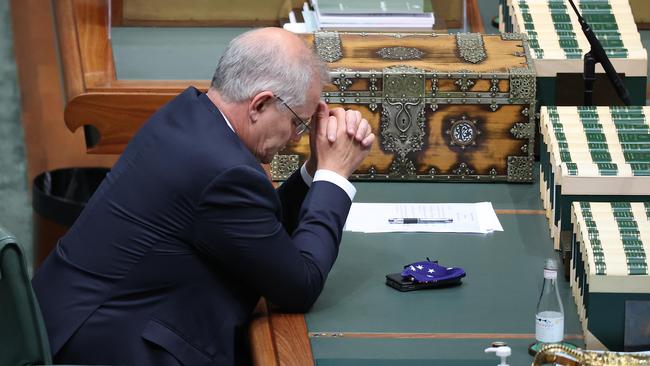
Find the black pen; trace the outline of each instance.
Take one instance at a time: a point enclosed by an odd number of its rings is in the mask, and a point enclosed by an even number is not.
[[[454,219],[450,218],[389,218],[388,220],[389,224],[419,224],[440,223],[452,223]]]

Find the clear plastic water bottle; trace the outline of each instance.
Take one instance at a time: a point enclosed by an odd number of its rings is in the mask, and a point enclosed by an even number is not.
[[[557,281],[558,264],[555,259],[547,258],[544,268],[544,281],[541,293],[537,304],[536,313],[536,321],[535,332],[537,341],[543,343],[558,343],[562,341],[564,336],[564,312],[562,302],[559,293]]]

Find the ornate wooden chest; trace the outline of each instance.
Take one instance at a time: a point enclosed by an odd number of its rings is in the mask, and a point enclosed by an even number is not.
[[[329,67],[332,80],[325,88],[322,97],[331,107],[357,108],[370,123],[379,139],[352,178],[366,180],[419,180],[424,181],[533,182],[534,111],[536,78],[525,37],[518,34],[493,35],[412,33],[408,34],[319,32],[305,37]],[[309,149],[307,136],[275,156],[271,169],[274,180],[284,179],[306,159]]]

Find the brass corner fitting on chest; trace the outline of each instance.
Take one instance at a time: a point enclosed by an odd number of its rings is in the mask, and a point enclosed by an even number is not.
[[[458,52],[460,57],[467,62],[474,64],[479,63],[485,60],[487,56],[482,36],[480,33],[459,33],[455,35]]]

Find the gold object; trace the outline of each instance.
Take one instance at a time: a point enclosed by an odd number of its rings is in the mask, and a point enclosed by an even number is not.
[[[631,366],[650,365],[650,356],[636,355],[627,353],[609,352],[598,352],[579,349],[572,349],[565,346],[553,344],[549,344],[542,347],[535,357],[532,365],[535,366],[549,364],[556,364],[572,366]]]
[[[299,156],[295,154],[289,154],[285,155],[275,155],[272,160],[270,164],[270,170],[271,176],[276,179],[280,179],[285,180],[289,178],[293,172],[300,168]]]

